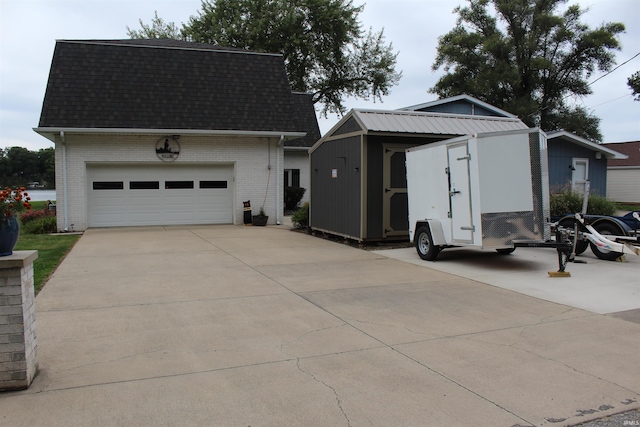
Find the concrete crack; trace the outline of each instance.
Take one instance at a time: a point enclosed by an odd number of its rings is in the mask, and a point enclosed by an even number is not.
[[[331,390],[335,398],[338,408],[345,419],[347,424],[347,427],[351,427],[351,424],[349,418],[344,409],[342,405],[342,402],[336,389],[327,383],[319,379],[312,373],[307,370],[303,369],[300,365],[300,358],[296,358],[296,365],[298,369],[303,373],[308,376],[315,381],[320,384]]]

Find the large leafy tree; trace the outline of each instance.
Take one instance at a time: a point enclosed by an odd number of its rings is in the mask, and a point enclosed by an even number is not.
[[[398,83],[402,73],[395,70],[397,55],[394,51],[391,43],[385,44],[383,30],[375,32],[371,29],[365,32],[357,19],[364,6],[353,6],[352,0],[203,0],[198,15],[190,17],[189,22],[184,24],[179,37],[175,36],[171,26],[156,16],[151,26],[142,24],[142,31],[127,30],[131,38],[153,38],[162,36],[262,52],[282,53],[292,90],[312,93],[314,103],[322,103],[322,113],[345,113],[343,99],[348,96],[366,99],[380,99],[389,93],[391,87]]]
[[[635,96],[634,100],[636,101],[640,101],[640,71],[638,71],[628,78],[627,83],[631,90],[632,90],[632,94]]]
[[[592,92],[587,79],[596,71],[609,71],[615,63],[615,51],[621,49],[616,36],[625,30],[623,23],[604,23],[593,30],[579,20],[585,11],[575,4],[560,10],[567,0],[468,0],[468,6],[459,6],[454,10],[458,15],[457,26],[440,38],[433,70],[443,68],[446,73],[430,91],[444,98],[465,93],[517,115],[529,126],[539,126],[545,130],[564,129],[591,140],[600,141],[599,119],[583,108],[571,105],[570,100],[586,96]]]
[[[34,152],[22,147],[10,147],[5,149],[0,149],[0,188],[7,186],[25,185],[30,181],[46,182],[51,187],[55,186],[55,149],[51,147]]]
[[[126,27],[128,36],[132,39],[160,39],[164,38],[175,39],[180,39],[182,38],[180,30],[173,22],[166,22],[161,18],[158,15],[157,11],[154,12],[154,17],[149,25],[145,24],[140,18],[139,21],[141,28],[140,30],[136,30]]]

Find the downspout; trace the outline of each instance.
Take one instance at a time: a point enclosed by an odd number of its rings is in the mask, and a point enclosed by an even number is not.
[[[69,225],[68,206],[68,199],[67,176],[67,164],[66,147],[66,143],[64,131],[60,131],[60,137],[62,144],[62,150],[63,176],[63,198],[64,220],[64,231],[68,232]]]
[[[282,205],[279,204],[279,198],[283,193],[281,186],[282,175],[280,168],[280,152],[279,148],[283,148],[284,139],[284,135],[281,135],[280,139],[276,147],[276,196],[276,224],[279,225],[281,224],[280,218]]]

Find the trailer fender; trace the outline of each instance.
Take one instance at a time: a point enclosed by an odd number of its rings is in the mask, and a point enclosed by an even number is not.
[[[434,245],[439,246],[444,246],[448,245],[445,239],[442,225],[440,220],[434,219],[429,219],[417,222],[416,226],[416,230],[421,226],[428,225]]]
[[[590,223],[592,227],[602,234],[607,234],[602,232],[603,231],[609,232],[611,234],[621,236],[629,236],[631,229],[626,223],[617,218],[613,217],[601,217]]]

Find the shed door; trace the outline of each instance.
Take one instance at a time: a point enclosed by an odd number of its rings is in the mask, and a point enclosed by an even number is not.
[[[408,145],[383,145],[384,154],[383,159],[383,238],[395,236],[408,236],[408,208],[405,149],[411,147]]]
[[[449,187],[450,209],[452,232],[452,239],[454,242],[467,243],[472,243],[473,232],[470,185],[468,144],[466,142],[459,144],[451,145],[447,147],[449,174]]]

